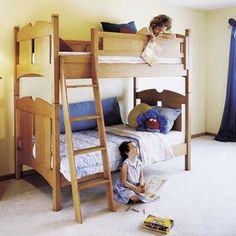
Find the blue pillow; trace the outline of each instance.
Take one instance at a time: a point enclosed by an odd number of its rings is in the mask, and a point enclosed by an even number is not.
[[[106,22],[101,22],[103,30],[103,31],[112,32],[120,32],[122,28],[123,32],[124,32],[124,28],[125,29],[130,32],[136,33],[137,31],[137,29],[134,21],[131,21],[131,22],[124,24],[118,24]]]
[[[161,115],[162,115],[166,117],[168,122],[167,123],[167,132],[169,132],[172,128],[174,124],[174,121],[178,118],[181,113],[181,109],[176,109],[164,107],[156,106],[152,108],[156,109],[160,114]]]
[[[122,124],[122,121],[120,113],[120,108],[116,98],[114,97],[110,97],[112,98],[102,99],[102,103],[105,126],[106,125]],[[81,102],[69,104],[69,108],[70,116],[73,117],[80,116],[95,115],[95,105],[94,101],[84,101],[86,102]],[[96,120],[86,120],[84,121],[72,122],[72,132],[76,132],[76,131],[93,129],[97,127],[97,123]],[[63,113],[62,104],[60,107],[60,133],[65,133],[64,121],[63,117]]]

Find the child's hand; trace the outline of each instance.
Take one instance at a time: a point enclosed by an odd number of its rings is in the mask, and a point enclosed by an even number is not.
[[[146,189],[145,184],[144,186],[138,185],[137,190],[138,193],[145,193]]]

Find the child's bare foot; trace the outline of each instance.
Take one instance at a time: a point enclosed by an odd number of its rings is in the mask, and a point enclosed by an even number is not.
[[[130,200],[134,203],[137,203],[139,200],[140,199],[136,196],[132,196],[131,198],[130,196]]]

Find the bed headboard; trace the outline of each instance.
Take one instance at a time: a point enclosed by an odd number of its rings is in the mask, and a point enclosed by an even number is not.
[[[145,103],[151,106],[155,106],[160,104],[157,103],[160,102],[162,107],[177,108],[182,110],[182,105],[186,104],[186,100],[185,96],[175,92],[167,90],[163,90],[162,92],[159,92],[155,89],[147,89],[149,90],[145,90],[138,92],[135,93],[135,103],[133,104],[136,104],[136,99],[140,99],[140,103]],[[181,113],[180,115],[175,122],[173,128],[173,130],[181,131],[182,129],[182,118]]]

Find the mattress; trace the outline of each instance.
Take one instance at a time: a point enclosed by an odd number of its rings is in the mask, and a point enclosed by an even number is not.
[[[98,173],[103,171],[103,167],[102,163],[101,152],[93,152],[91,153],[83,154],[76,157],[75,161],[77,176],[79,178]],[[140,146],[140,141],[134,137],[122,136],[111,133],[107,131],[106,136],[110,166],[111,172],[119,169],[122,162],[122,158],[119,152],[119,145],[124,141],[131,141],[135,142],[137,146]],[[95,146],[99,144],[98,134],[97,130],[86,130],[82,131],[73,133],[73,139],[74,149],[76,149]],[[67,155],[66,140],[65,134],[60,134],[60,144],[61,160],[60,171],[69,182],[71,180],[68,159]],[[170,131],[167,135],[156,133],[162,139],[170,145],[180,144],[184,142],[184,136],[182,132],[174,131]]]
[[[145,62],[141,57],[129,56],[99,56],[98,61],[100,63],[123,63],[140,64],[145,63]],[[169,58],[161,57],[156,60],[158,60],[158,64],[177,64],[181,63],[181,58]],[[78,56],[88,56],[92,54],[89,52],[60,52],[60,56],[67,56],[71,55]]]

